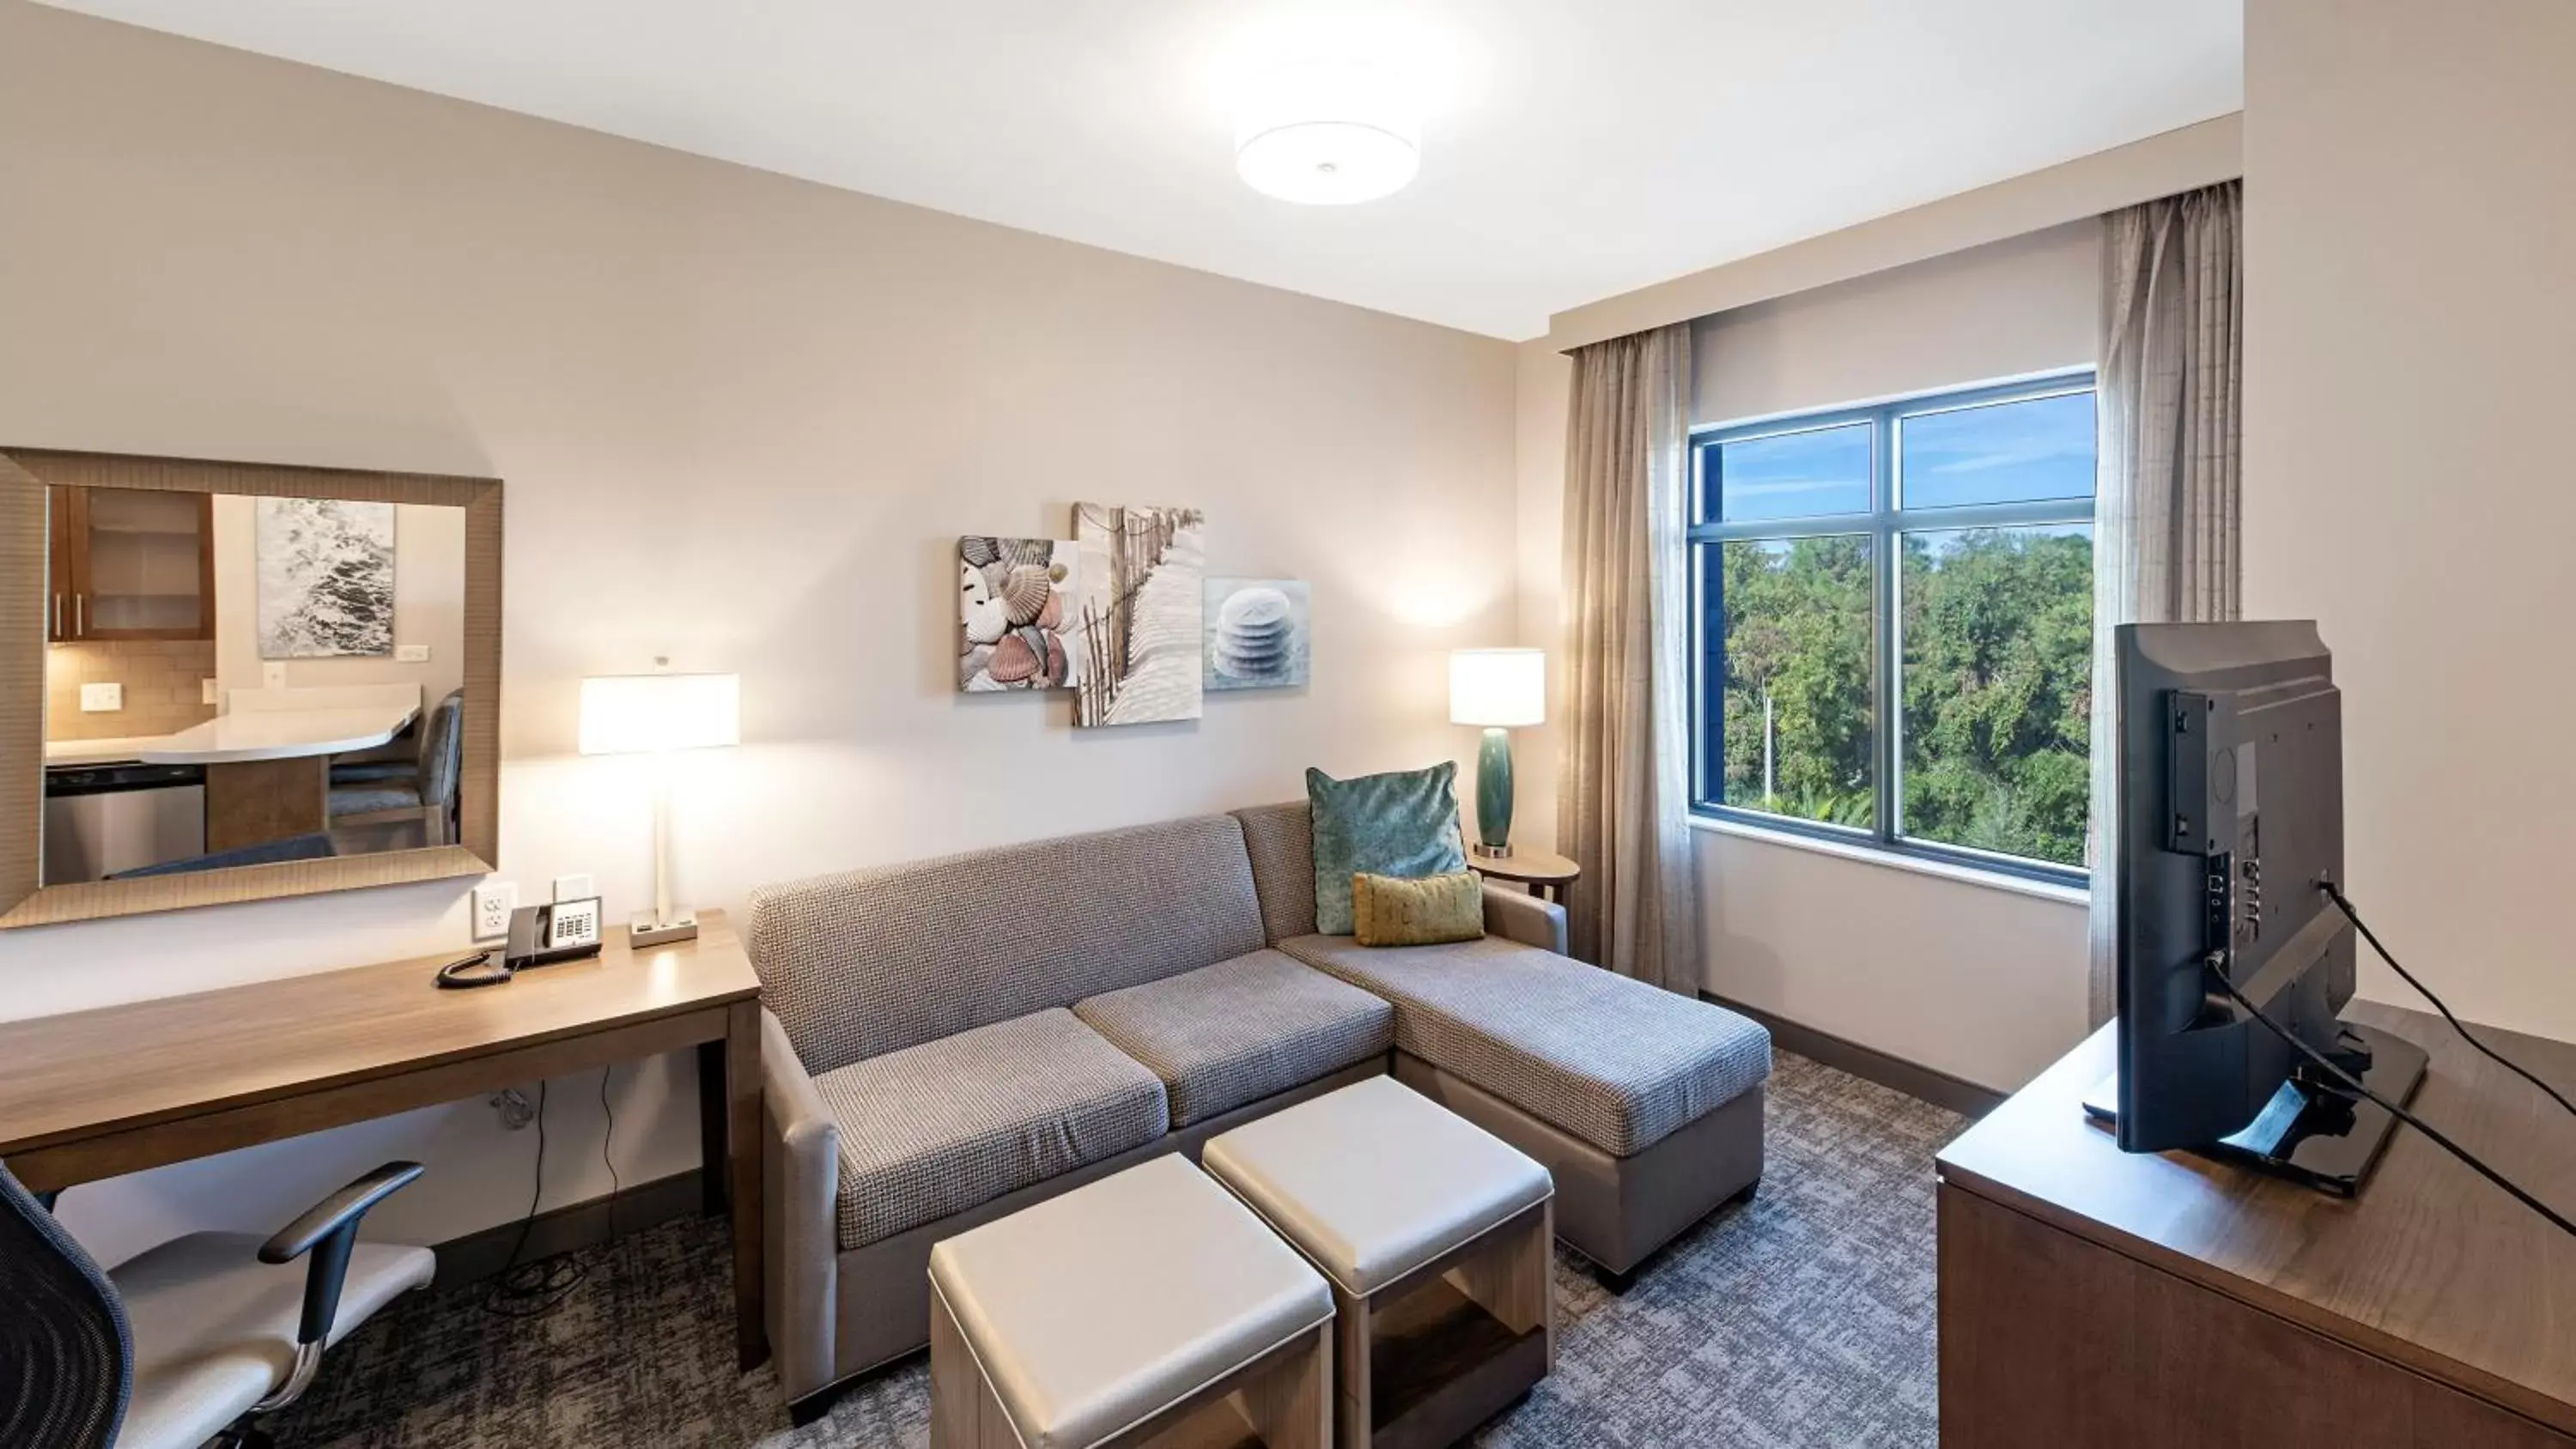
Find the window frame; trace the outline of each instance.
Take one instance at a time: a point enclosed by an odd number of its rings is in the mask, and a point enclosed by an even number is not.
[[[1999,383],[1940,390],[1872,404],[1693,427],[1688,438],[1690,462],[1686,540],[1690,602],[1691,811],[1694,815],[1749,828],[1830,841],[1977,871],[2078,888],[2089,884],[2090,870],[1907,836],[1903,832],[1902,547],[1905,534],[1988,528],[2097,525],[2097,492],[2081,498],[1904,509],[1899,440],[1902,419],[2001,403],[2099,391],[2095,368],[2080,367]],[[1724,709],[1710,707],[1710,680],[1722,691],[1725,669],[1723,630],[1711,639],[1708,564],[1723,543],[1866,535],[1872,557],[1870,683],[1872,702],[1873,826],[1863,829],[1731,805],[1711,797],[1723,789]],[[1869,511],[1741,522],[1710,521],[1709,481],[1717,450],[1728,443],[1857,424],[1872,426]]]

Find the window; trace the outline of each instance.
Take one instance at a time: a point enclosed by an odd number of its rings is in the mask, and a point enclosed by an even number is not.
[[[2093,380],[2089,373],[1698,433],[1690,546],[1697,599],[1694,796],[1699,811],[2055,880],[2082,881],[2088,804],[2095,428]]]

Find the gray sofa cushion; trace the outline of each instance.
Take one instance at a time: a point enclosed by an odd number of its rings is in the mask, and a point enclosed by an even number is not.
[[[1280,950],[1396,1003],[1396,1047],[1448,1071],[1618,1158],[1632,1155],[1764,1081],[1771,1067],[1767,1030],[1735,1013],[1501,938],[1423,947],[1366,948],[1346,938],[1311,935],[1282,942]]]
[[[1272,944],[1316,932],[1316,895],[1310,804],[1301,800],[1233,811],[1243,833],[1268,941]]]
[[[752,893],[748,946],[768,1007],[777,1015],[808,1071],[819,1074],[863,1059],[1228,959],[1267,944],[1240,828],[1230,816],[1211,816],[1044,841],[761,888]]]
[[[1169,1130],[1166,1096],[1158,1078],[1062,1009],[1051,1009],[861,1061],[814,1077],[816,1090],[840,1126],[838,1246],[849,1251],[1153,1141]]]
[[[1166,1087],[1173,1127],[1202,1121],[1388,1051],[1393,1041],[1393,1009],[1387,1002],[1272,950],[1262,950],[1195,971],[1085,1000],[1073,1008],[1075,1015],[1122,1051],[1153,1071]]]

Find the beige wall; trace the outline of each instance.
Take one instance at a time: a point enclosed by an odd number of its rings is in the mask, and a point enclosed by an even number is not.
[[[2568,542],[2576,535],[2576,479],[2565,423],[2576,371],[2576,7],[2559,0],[2479,0],[2440,7],[2402,0],[2253,0],[2247,5],[2245,567],[2249,614],[2318,618],[2344,692],[2348,877],[2357,903],[2383,938],[2464,1017],[2558,1038],[2576,1037],[2576,989],[2566,924],[2568,823],[2576,811],[2567,744],[2576,698],[2567,623],[2576,611]],[[2366,961],[2364,993],[2411,1004],[2403,984]]]
[[[645,894],[650,798],[627,761],[572,756],[578,678],[671,656],[676,667],[741,672],[745,746],[692,758],[674,787],[679,889],[700,904],[739,905],[755,882],[1296,795],[1307,764],[1348,774],[1470,754],[1473,734],[1445,722],[1445,651],[1513,635],[1513,350],[1507,344],[818,187],[570,129],[0,0],[0,196],[46,225],[11,228],[0,271],[0,440],[36,445],[499,475],[507,479],[502,872],[533,897],[554,873],[594,871],[614,913]],[[953,541],[960,532],[1063,533],[1077,498],[1196,504],[1207,509],[1212,570],[1312,581],[1316,664],[1309,689],[1212,696],[1199,723],[1073,733],[1066,700],[953,694]],[[480,1104],[459,1105],[68,1194],[66,1217],[109,1258],[207,1220],[264,1231],[358,1168],[413,1154],[433,1170],[379,1214],[385,1235],[431,1240],[509,1220],[526,1208],[535,1134],[503,1135]],[[0,1014],[16,1016],[454,947],[466,939],[466,882],[0,935]],[[696,1148],[687,1064],[673,1059],[617,1072],[617,1162],[629,1184],[686,1167]],[[594,1077],[554,1092],[546,1207],[604,1191]]]
[[[424,645],[431,651],[427,663],[405,663],[396,656],[286,660],[283,684],[290,688],[396,683],[419,683],[425,709],[462,684],[463,672],[464,510],[457,507],[395,504],[395,646]],[[218,496],[214,501],[217,673],[222,691],[264,686],[264,667],[258,650],[256,500],[247,496]]]
[[[2016,1088],[2081,1037],[2085,1021],[2085,909],[2067,893],[2036,893],[1728,831],[1696,832],[1708,991],[1992,1089]],[[2098,226],[2085,220],[1705,317],[1694,323],[1694,419],[1705,424],[1857,402],[2090,364],[2097,354]],[[1558,650],[1563,447],[1570,363],[1547,342],[1530,342],[1518,354],[1522,641]],[[1546,812],[1522,811],[1527,836],[1553,821],[1554,734],[1523,742],[1520,767]]]

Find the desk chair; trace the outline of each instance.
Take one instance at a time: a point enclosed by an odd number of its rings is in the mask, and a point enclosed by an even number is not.
[[[190,1449],[213,1442],[235,1449],[264,1449],[269,1439],[245,1421],[291,1404],[310,1385],[323,1351],[401,1293],[430,1282],[435,1258],[426,1248],[356,1243],[357,1227],[367,1210],[420,1175],[420,1165],[397,1162],[378,1168],[328,1197],[264,1244],[247,1235],[199,1232],[161,1245],[106,1273],[53,1218],[48,1206],[0,1166],[0,1325],[0,1445],[25,1449]],[[299,1288],[292,1262],[310,1256]]]

